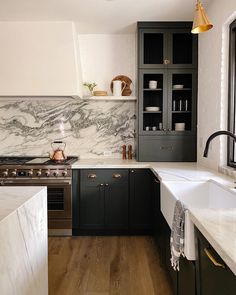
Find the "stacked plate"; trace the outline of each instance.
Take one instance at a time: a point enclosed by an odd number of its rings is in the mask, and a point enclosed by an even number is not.
[[[175,123],[175,131],[185,131],[185,123]]]
[[[148,111],[152,112],[159,111],[160,111],[160,107],[156,107],[150,106],[149,107],[145,107],[145,110]]]
[[[175,84],[177,85],[173,85],[173,89],[183,89],[184,87],[184,85],[180,84]]]

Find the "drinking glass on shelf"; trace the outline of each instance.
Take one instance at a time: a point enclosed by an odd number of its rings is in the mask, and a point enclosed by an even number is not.
[[[176,100],[173,100],[173,111],[176,111]]]
[[[182,111],[183,109],[183,104],[181,98],[179,101],[179,111]]]
[[[185,103],[185,111],[188,111],[188,100],[186,98]]]
[[[149,131],[150,129],[149,125],[148,127],[147,125],[145,128],[146,131]]]
[[[162,130],[163,129],[163,125],[161,121],[159,124],[159,130]]]

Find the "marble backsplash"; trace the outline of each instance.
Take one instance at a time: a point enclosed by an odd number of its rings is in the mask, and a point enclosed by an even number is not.
[[[104,157],[104,151],[112,151],[112,157],[121,158],[121,148],[123,144],[130,144],[134,146],[135,103],[131,101],[97,101],[67,98],[62,99],[19,98],[15,99],[1,99],[0,104],[0,156],[21,155],[33,155],[46,156],[51,149],[50,143],[55,140],[62,140],[66,142],[66,155],[77,155],[81,158],[93,158]]]

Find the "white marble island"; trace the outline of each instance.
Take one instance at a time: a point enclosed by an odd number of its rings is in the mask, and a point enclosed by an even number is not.
[[[33,295],[44,295],[48,294],[48,256],[47,233],[47,191],[46,187],[19,187],[0,187],[0,277],[0,294],[5,295]]]

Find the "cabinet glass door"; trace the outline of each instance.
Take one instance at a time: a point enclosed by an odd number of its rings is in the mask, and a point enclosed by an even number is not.
[[[141,51],[139,55],[139,66],[142,68],[150,68],[154,67],[156,68],[161,67],[163,68],[165,58],[165,54],[167,49],[167,36],[163,30],[153,29],[143,29],[145,30],[140,30],[139,43],[140,41],[139,47]]]
[[[139,104],[140,112],[140,132],[147,135],[152,135],[156,133],[162,133],[165,131],[167,123],[166,117],[167,99],[167,95],[166,78],[165,71],[157,71],[148,70],[142,72],[141,76],[140,87],[140,100]]]
[[[185,68],[195,67],[197,62],[197,54],[195,51],[196,46],[193,44],[197,42],[197,37],[193,35],[190,31],[182,30],[177,31],[179,32],[172,32],[169,36],[170,40],[169,41],[169,47],[168,45],[169,50],[170,62],[169,67],[176,68],[184,67]]]
[[[168,104],[169,113],[168,116],[168,130],[177,134],[189,133],[195,131],[196,121],[196,85],[194,84],[195,78],[195,72],[191,70],[173,70],[169,72],[168,83],[168,99],[169,97]]]

